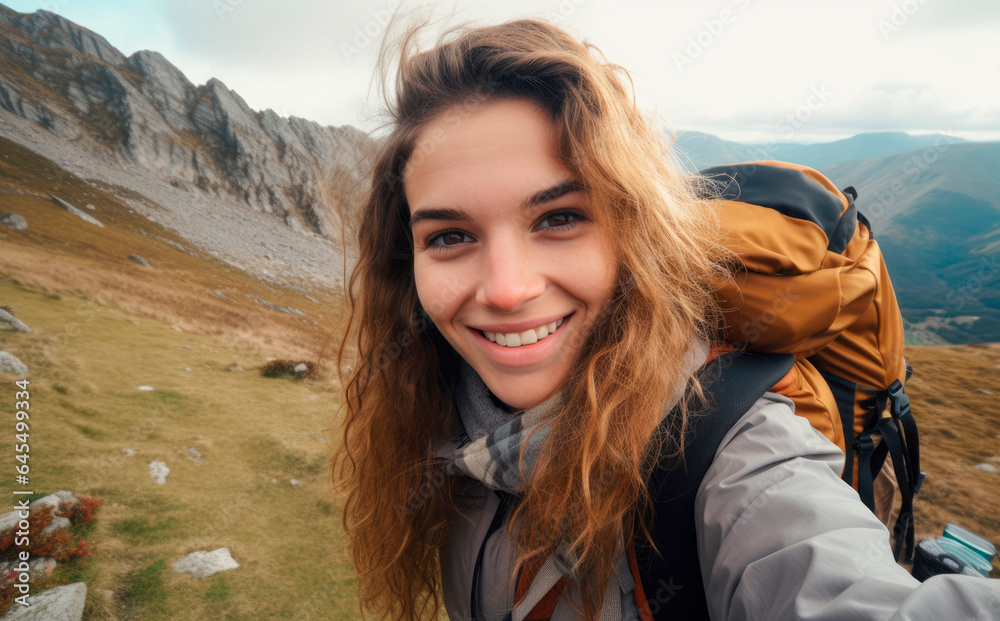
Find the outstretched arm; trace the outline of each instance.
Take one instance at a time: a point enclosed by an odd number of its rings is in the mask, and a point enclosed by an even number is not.
[[[894,561],[887,529],[860,501],[855,491],[838,478],[845,458],[837,447],[812,428],[806,420],[794,415],[794,402],[781,395],[766,393],[726,435],[699,489],[696,506],[699,553],[710,613],[715,621],[760,620],[774,621],[789,620],[831,621],[864,620],[922,621],[1000,619],[1000,581],[968,576],[936,576],[921,584]]]

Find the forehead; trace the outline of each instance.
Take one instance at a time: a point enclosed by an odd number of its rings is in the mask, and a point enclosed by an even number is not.
[[[419,132],[403,173],[404,190],[411,212],[419,206],[452,199],[477,201],[484,192],[497,200],[508,194],[520,201],[525,197],[515,193],[527,189],[536,190],[548,181],[564,178],[569,174],[558,156],[556,130],[546,113],[533,102],[518,99],[449,108],[429,121]]]

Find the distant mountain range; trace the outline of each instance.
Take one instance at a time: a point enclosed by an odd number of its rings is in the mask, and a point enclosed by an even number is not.
[[[101,181],[136,210],[173,228],[183,237],[246,270],[274,260],[290,271],[320,243],[329,254],[340,230],[339,207],[354,208],[357,196],[349,190],[331,197],[330,188],[360,188],[366,176],[359,163],[374,142],[367,134],[350,126],[326,127],[305,119],[252,110],[239,95],[214,78],[196,87],[160,53],[142,50],[126,57],[99,35],[47,10],[24,15],[0,4],[0,134],[90,182]],[[841,187],[854,186],[859,192],[858,208],[872,220],[908,325],[908,339],[916,343],[1000,342],[1000,142],[976,143],[942,135],[914,136],[898,132],[869,133],[822,144],[736,143],[693,130],[677,135],[673,151],[689,171],[726,163],[766,159],[790,161],[820,169]],[[337,282],[337,265],[316,270],[322,277]],[[350,261],[348,249],[337,252]]]
[[[915,136],[899,132],[867,133],[828,143],[806,144],[747,144],[732,142],[698,131],[679,132],[673,145],[675,156],[690,171],[722,164],[767,159],[794,162],[818,169],[841,187],[854,186],[859,193],[858,208],[871,220],[908,326],[908,340],[915,343],[971,343],[1000,341],[1000,142],[972,142],[941,134]]]
[[[695,131],[679,131],[673,146],[683,164],[689,170],[697,170],[722,164],[759,160],[773,160],[793,162],[814,168],[821,169],[841,162],[884,157],[943,144],[967,143],[964,139],[940,134],[912,135],[902,132],[870,132],[831,142],[806,144],[777,142],[747,144],[727,141],[711,134]]]

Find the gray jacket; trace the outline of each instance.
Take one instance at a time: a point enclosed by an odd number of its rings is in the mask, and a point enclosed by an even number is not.
[[[696,503],[698,549],[710,614],[715,621],[759,620],[776,621],[797,619],[816,621],[873,620],[914,621],[969,620],[1000,621],[1000,580],[961,576],[936,576],[921,584],[894,561],[887,529],[860,501],[855,491],[839,479],[845,460],[840,450],[795,413],[793,401],[770,391],[757,401],[725,436],[698,492]],[[441,550],[444,601],[450,620],[470,620],[472,568],[499,501],[483,486],[484,504],[457,517]],[[500,619],[513,605],[514,586],[511,573],[514,557],[505,522],[487,541],[479,582],[482,621]],[[565,595],[557,605],[551,621],[578,619]],[[638,619],[632,589],[621,596],[622,619]],[[672,590],[665,588],[645,595],[653,614]]]

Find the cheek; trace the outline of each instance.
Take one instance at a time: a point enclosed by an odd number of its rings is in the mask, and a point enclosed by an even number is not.
[[[460,298],[458,283],[444,266],[424,263],[417,261],[414,265],[414,282],[419,302],[432,321],[440,327],[442,323],[446,323],[455,310]]]

